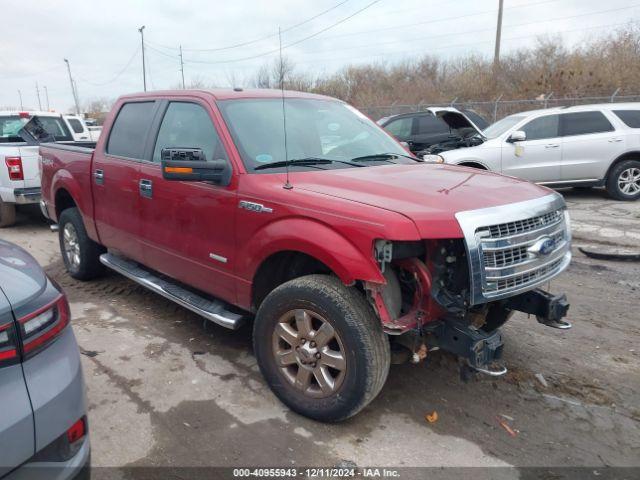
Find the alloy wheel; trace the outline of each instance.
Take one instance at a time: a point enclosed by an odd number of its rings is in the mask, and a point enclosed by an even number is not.
[[[63,229],[63,243],[65,256],[70,266],[74,269],[78,269],[80,265],[80,249],[77,232],[72,223],[67,223]]]
[[[640,168],[635,167],[631,167],[621,172],[618,178],[618,186],[621,192],[627,195],[634,195],[640,192]]]
[[[329,321],[313,311],[302,309],[296,309],[287,312],[278,321],[272,335],[273,354],[278,368],[288,382],[297,390],[310,397],[319,398],[327,397],[335,393],[343,383],[347,368],[347,363],[343,344],[337,332]]]

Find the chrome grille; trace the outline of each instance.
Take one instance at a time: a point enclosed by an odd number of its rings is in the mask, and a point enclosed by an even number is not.
[[[465,235],[471,271],[471,303],[475,304],[515,295],[534,288],[560,273],[568,264],[571,258],[570,247],[571,235],[562,197],[555,193],[543,198],[521,203],[460,213],[456,215]]]
[[[497,238],[527,232],[562,222],[563,218],[563,212],[561,209],[534,217],[522,220],[494,225],[482,228],[481,230],[488,233],[489,238]]]

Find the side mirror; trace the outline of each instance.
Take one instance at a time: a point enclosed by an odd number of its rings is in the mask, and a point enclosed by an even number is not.
[[[526,134],[524,131],[516,130],[511,133],[507,141],[511,143],[522,141],[526,141]]]
[[[232,170],[228,162],[223,159],[218,159],[210,161],[206,161],[206,157],[201,149],[187,148],[163,148],[161,151],[161,165],[163,178],[167,180],[180,181],[207,181],[215,183],[219,185],[226,186],[230,183]]]

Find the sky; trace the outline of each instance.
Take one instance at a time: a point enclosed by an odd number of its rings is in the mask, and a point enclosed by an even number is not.
[[[80,1],[0,0],[4,20],[0,40],[0,108],[20,107],[19,89],[24,109],[38,108],[37,81],[42,109],[48,108],[63,112],[72,109],[73,98],[64,57],[68,59],[81,104],[100,98],[111,98],[143,89],[140,27],[144,24],[145,52],[148,90],[175,88],[181,83],[179,45],[183,47],[184,73],[186,82],[197,80],[222,87],[246,85],[261,65],[278,57],[278,27],[282,30],[283,53],[301,73],[330,74],[347,65],[380,62],[392,63],[428,54],[447,59],[473,54],[493,56],[498,0],[246,0],[222,1],[138,0]],[[640,19],[640,0],[504,0],[502,53],[533,45],[542,36],[551,36],[570,46],[595,38]]]

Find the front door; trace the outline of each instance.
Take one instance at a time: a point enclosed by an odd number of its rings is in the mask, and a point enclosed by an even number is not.
[[[223,159],[229,161],[212,120],[212,105],[187,101],[171,101],[163,105],[165,111],[159,128],[151,162],[144,162],[141,167],[139,184],[141,237],[146,265],[173,278],[230,302],[235,302],[233,270],[235,262],[235,217],[238,209],[235,179],[226,188],[209,182],[168,181],[163,178],[161,168],[161,149],[170,147],[201,148],[207,161]]]
[[[525,132],[526,137],[525,141],[512,142],[506,141],[502,148],[502,173],[535,182],[548,183],[560,181],[561,177],[561,141],[559,133],[559,116],[555,114],[538,117],[528,122],[519,129]]]
[[[103,151],[95,151],[92,166],[91,179],[94,198],[96,227],[101,244],[137,261],[142,261],[141,248],[139,240],[139,212],[140,198],[138,186],[140,170],[140,164],[148,153],[145,145],[157,102],[151,101],[124,103],[118,112]]]

